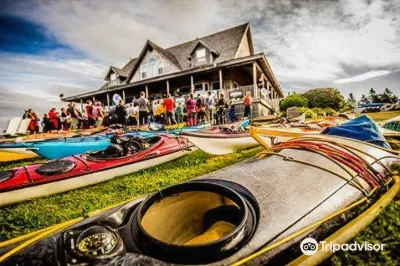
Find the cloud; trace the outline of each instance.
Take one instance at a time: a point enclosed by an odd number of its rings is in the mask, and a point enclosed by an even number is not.
[[[97,89],[102,84],[104,75],[110,65],[121,67],[139,54],[146,40],[150,39],[162,47],[167,47],[240,24],[250,22],[256,52],[264,52],[267,56],[274,72],[285,91],[303,91],[310,88],[335,85],[346,94],[350,91],[358,96],[373,83],[377,86],[386,86],[395,84],[399,75],[391,75],[393,71],[400,68],[400,21],[397,17],[400,12],[400,1],[394,0],[381,1],[377,0],[367,1],[359,0],[321,1],[280,0],[262,1],[215,1],[205,4],[204,0],[182,1],[130,1],[126,0],[106,1],[16,1],[5,5],[0,13],[21,17],[43,27],[43,33],[69,49],[54,49],[40,55],[28,55],[0,53],[0,86],[22,93],[55,98],[63,91],[73,94]],[[349,82],[358,85],[351,87],[347,86]],[[390,76],[390,82],[384,82]]]
[[[372,71],[359,75],[348,78],[340,79],[334,81],[335,83],[340,84],[356,82],[364,81],[369,79],[385,75],[392,73],[392,71],[382,70],[378,70],[376,71]]]

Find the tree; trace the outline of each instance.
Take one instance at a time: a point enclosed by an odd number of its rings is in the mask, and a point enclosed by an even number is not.
[[[300,94],[293,93],[281,101],[281,109],[284,110],[291,107],[307,107],[308,105],[308,101],[305,97]]]
[[[59,95],[59,96],[61,100],[64,96],[64,94],[62,93],[60,94]]]
[[[370,103],[369,99],[368,99],[363,93],[362,96],[360,100],[360,103],[365,104]]]
[[[312,89],[305,92],[303,95],[308,101],[308,106],[311,108],[331,108],[335,110],[338,110],[344,106],[345,101],[343,96],[337,89],[331,88],[315,88],[317,89]]]
[[[356,100],[352,92],[351,94],[350,92],[349,97],[347,101],[347,105],[354,107],[356,106]]]
[[[376,92],[372,87],[369,92],[370,95],[372,95],[376,94]]]

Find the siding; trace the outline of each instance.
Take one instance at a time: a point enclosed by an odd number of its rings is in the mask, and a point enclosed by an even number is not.
[[[160,54],[155,50],[151,51],[148,50],[142,61],[134,74],[132,79],[131,79],[130,83],[136,82],[141,80],[141,67],[143,63],[147,63],[148,59],[152,56],[156,58],[157,61],[162,60],[160,59],[164,60],[164,74],[168,74],[180,71],[177,67],[166,58]]]
[[[248,40],[249,36],[248,37],[248,32],[247,32],[245,37],[242,41],[238,49],[237,55],[236,58],[244,57],[246,56],[250,56],[251,54]]]

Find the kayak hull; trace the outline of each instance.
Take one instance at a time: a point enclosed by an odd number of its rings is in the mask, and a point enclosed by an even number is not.
[[[115,177],[124,175],[148,168],[174,160],[183,156],[191,151],[179,151],[163,156],[120,167],[79,176],[55,182],[48,183],[16,190],[0,193],[0,206],[10,205],[27,200],[59,193],[95,184],[107,181]]]
[[[71,261],[56,255],[69,250],[72,242],[65,239],[67,233],[76,239],[83,235],[83,231],[92,226],[111,228],[120,240],[121,252],[110,257],[116,264],[123,262],[128,265],[134,265],[145,260],[147,265],[163,265],[171,263],[176,265],[176,260],[188,254],[176,252],[179,256],[160,258],[157,253],[144,253],[142,249],[135,249],[131,244],[143,245],[136,237],[141,230],[136,221],[143,221],[139,215],[153,197],[170,198],[172,203],[184,192],[198,192],[203,183],[214,187],[212,191],[219,192],[218,196],[228,195],[220,192],[224,187],[235,191],[236,195],[247,199],[251,198],[255,202],[249,204],[258,207],[257,224],[251,237],[247,243],[225,257],[200,264],[215,265],[229,265],[247,258],[266,247],[270,247],[272,251],[262,254],[262,258],[255,256],[249,259],[250,263],[263,265],[275,254],[282,251],[315,229],[311,228],[300,233],[304,229],[331,215],[335,215],[363,197],[363,192],[349,184],[348,180],[339,177],[336,173],[348,178],[356,178],[339,164],[315,152],[293,148],[288,148],[272,153],[264,154],[232,166],[162,190],[134,200],[104,212],[99,211],[100,216],[93,216],[72,226],[63,228],[62,232],[52,232],[44,239],[27,249],[21,250],[8,261],[10,265],[21,264],[28,258],[34,258],[39,261],[45,258],[53,264],[66,264]],[[376,159],[383,165],[389,165],[400,158],[394,154],[381,148],[356,141],[346,140],[343,144],[353,151],[361,151],[374,157],[368,157],[370,163]],[[175,208],[173,213],[157,212],[158,221],[152,222],[164,226],[172,221],[162,219],[172,219],[190,207],[183,199],[180,203],[181,208]],[[234,248],[242,236],[236,235],[229,243],[230,235],[213,242],[208,243],[210,246],[218,241],[228,241],[224,247],[217,249],[215,253],[222,253],[227,249]],[[192,251],[201,248],[194,246],[174,246],[165,242],[163,248],[176,250],[180,248]],[[372,163],[373,168],[384,177],[388,177],[388,172],[377,163]],[[84,258],[69,253],[78,264],[85,262]],[[109,259],[96,261],[100,265],[111,264]],[[281,245],[276,243],[292,235],[292,239]],[[187,223],[172,225],[171,232]],[[207,198],[202,198],[195,203],[204,208],[201,202],[206,202]],[[213,252],[204,252],[204,256],[213,256]],[[174,192],[173,187],[180,187],[179,193]],[[226,201],[218,197],[221,202],[227,206]],[[315,239],[319,235],[312,235]],[[337,142],[342,142],[338,137]],[[332,146],[339,149],[338,145]]]
[[[127,156],[108,159],[101,159],[92,157],[88,154],[66,157],[60,162],[65,162],[72,167],[65,168],[61,168],[52,174],[46,174],[38,171],[40,165],[31,165],[17,168],[1,173],[10,176],[0,184],[0,206],[7,205],[38,197],[62,192],[90,185],[109,180],[117,176],[128,174],[140,170],[144,169],[176,159],[192,151],[193,146],[183,139],[172,136],[163,135],[158,137],[148,139],[153,142],[149,148]],[[54,163],[61,166],[56,160],[49,163]],[[49,166],[52,172],[55,166]]]
[[[241,134],[226,134],[190,133],[184,132],[186,133],[182,133],[182,136],[187,137],[189,141],[202,150],[210,154],[216,155],[220,155],[229,154],[234,152],[259,146],[259,144],[249,133]],[[267,137],[263,137],[263,140],[267,142],[271,146],[271,138]]]
[[[30,151],[26,151],[26,149],[24,149],[20,152],[12,150],[0,150],[0,162],[9,162],[32,158],[37,157],[37,154],[34,153]]]

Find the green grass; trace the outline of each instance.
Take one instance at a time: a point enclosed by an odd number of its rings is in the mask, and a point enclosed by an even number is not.
[[[400,111],[391,111],[389,112],[384,112],[368,113],[364,113],[367,115],[371,118],[377,122],[381,122],[395,117],[400,116]],[[365,114],[360,114],[363,115]]]
[[[239,162],[254,156],[262,150],[262,148],[255,148],[224,156],[212,156],[198,150],[177,160],[149,169],[116,178],[110,181],[87,187],[59,194],[41,198],[25,202],[0,209],[0,241],[2,241],[40,229],[58,223],[82,216],[92,211],[106,207],[140,195],[142,195],[208,173]],[[7,168],[13,168],[16,165],[11,165]],[[31,163],[34,161],[28,161],[27,163]],[[3,165],[3,170],[7,169]]]

